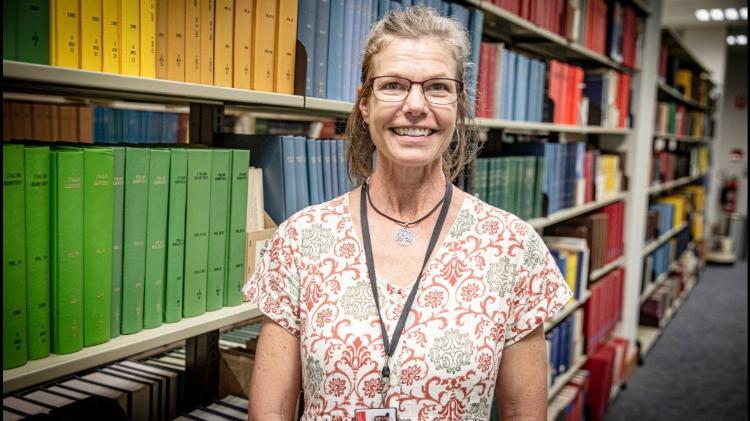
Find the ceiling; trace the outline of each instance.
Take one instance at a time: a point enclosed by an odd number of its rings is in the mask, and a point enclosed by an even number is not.
[[[735,28],[746,28],[748,21],[743,20],[739,20],[731,22],[726,21],[720,22],[699,22],[695,17],[694,13],[696,9],[726,8],[733,7],[738,9],[741,7],[747,7],[748,3],[746,0],[663,0],[662,19],[662,26],[679,29],[679,28],[696,27],[716,27],[721,26]]]

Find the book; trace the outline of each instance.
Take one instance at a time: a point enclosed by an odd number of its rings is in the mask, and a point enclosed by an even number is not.
[[[343,73],[341,78],[342,100],[353,100],[352,88],[355,83],[357,77],[354,73],[352,62],[356,60],[357,55],[354,50],[358,51],[358,46],[349,44],[345,40],[343,48]],[[355,11],[355,4],[358,1],[344,1],[344,33],[346,37],[354,33],[354,26],[356,14]],[[310,76],[312,85],[313,69],[310,66]],[[314,96],[314,84],[313,89],[309,95]],[[310,42],[314,42],[314,32],[313,37]]]
[[[167,238],[166,266],[164,304],[164,322],[171,323],[178,321],[182,318],[182,294],[184,278],[185,225],[186,205],[187,169],[187,151],[183,149],[172,149],[170,156]]]
[[[164,412],[164,404],[167,398],[162,393],[162,379],[157,376],[148,375],[137,372],[133,372],[123,369],[118,369],[109,366],[98,369],[96,373],[111,376],[114,382],[121,380],[131,381],[135,388],[138,384],[146,388],[146,395],[150,401],[148,419],[154,420],[159,419]]]
[[[232,60],[234,49],[233,43],[234,19],[234,0],[216,0],[215,5],[214,32],[214,77],[213,84],[217,86],[232,87],[234,73]]]
[[[317,1],[302,1],[299,6],[297,37],[306,52],[305,85],[305,96],[313,96],[314,53],[315,41],[315,22]]]
[[[166,67],[167,73],[167,79],[175,81],[185,81],[185,72],[186,62],[185,49],[186,29],[185,25],[186,15],[186,0],[167,0],[167,32],[167,42],[166,51],[167,63]]]
[[[120,0],[113,0],[113,4],[108,4],[109,7],[102,7],[102,71],[112,73],[120,73],[120,21],[119,12],[120,8],[119,4]]]
[[[147,386],[141,383],[104,373],[101,371],[97,371],[80,376],[79,379],[94,386],[103,387],[127,394],[128,406],[128,416],[134,420],[145,420],[150,418],[151,408],[150,390]]]
[[[191,317],[206,313],[206,296],[208,253],[208,242],[211,176],[211,150],[188,149],[186,212],[185,235],[185,253],[183,299],[183,317]]]
[[[250,160],[250,152],[246,150],[232,149],[229,200],[229,210],[226,240],[226,280],[224,286],[224,306],[232,306],[241,304],[244,298],[241,289],[245,281],[245,232],[248,209],[248,171]]]
[[[194,83],[201,83],[201,7],[200,0],[186,0],[185,5],[185,22],[184,39],[185,47],[184,54],[185,82]]]
[[[148,176],[148,189],[146,231],[146,247],[144,285],[143,328],[153,328],[161,325],[164,318],[164,313],[167,240],[168,209],[170,180],[170,150],[164,149],[151,149],[150,154]]]
[[[11,41],[15,38],[16,50],[15,55],[12,59],[20,61],[41,64],[50,64],[49,56],[50,50],[50,30],[49,26],[50,16],[50,2],[43,0],[21,0],[16,2],[10,1],[2,2],[5,9],[6,3],[17,4],[17,24],[15,35],[10,35]],[[9,26],[8,31],[14,30],[15,22],[9,23],[4,20],[4,24]],[[9,11],[9,18],[13,19],[13,12]],[[4,33],[4,50],[5,46],[5,31]]]
[[[80,68],[80,50],[79,24],[80,26],[79,0],[55,0],[54,7],[50,9],[52,20],[54,34],[52,38],[54,41],[52,44],[54,61],[52,64],[58,66],[74,68]]]
[[[275,60],[274,67],[275,71],[274,82],[274,91],[279,93],[294,94],[295,66],[296,52],[298,4],[298,0],[279,0],[278,6],[276,30]]]
[[[165,379],[165,387],[166,391],[165,395],[167,398],[165,403],[166,413],[164,419],[174,419],[177,413],[178,401],[180,396],[179,392],[178,375],[172,371],[152,366],[142,362],[126,360],[111,366],[118,369],[126,369],[156,376],[159,376]]]
[[[231,211],[229,198],[230,194],[230,180],[232,151],[221,149],[211,151],[210,205],[209,210],[208,251],[208,267],[206,293],[206,311],[213,311],[222,307],[225,295],[224,290],[227,269],[226,265],[227,259],[227,232],[229,215]]]
[[[309,185],[311,181],[311,177],[308,171],[306,147],[306,139],[302,136],[293,136],[294,150],[294,164],[296,200],[296,205],[295,209],[299,210],[310,205],[309,189]]]
[[[326,96],[327,69],[328,55],[329,29],[330,11],[330,0],[316,0],[317,4],[316,8],[315,37],[315,51],[313,77],[314,93],[314,97],[325,98]]]
[[[84,171],[83,184],[83,346],[91,346],[108,341],[111,336],[110,328],[112,263],[112,238],[113,210],[111,206],[103,205],[113,203],[113,168],[114,164],[112,150],[107,148],[85,148],[83,152],[83,167]]]
[[[324,201],[330,200],[335,197],[333,189],[333,173],[331,163],[331,142],[322,139],[321,144],[322,164]]]
[[[253,40],[253,4],[254,0],[236,0],[234,6],[235,10],[234,17],[233,67],[233,87],[244,89],[251,89],[252,50]]]
[[[53,150],[50,158],[50,219],[51,223],[50,238],[51,269],[50,286],[50,319],[52,324],[51,337],[51,352],[57,354],[67,354],[80,350],[83,345],[83,263],[82,255],[83,241],[83,151],[75,148],[61,148]]]
[[[39,359],[50,354],[50,334],[49,317],[50,313],[49,292],[50,261],[49,257],[50,223],[49,219],[50,193],[49,177],[50,151],[49,147],[24,147],[25,210],[26,266],[26,294],[28,351],[27,355],[29,360]],[[4,201],[10,207],[10,201]]]
[[[330,0],[329,32],[328,45],[328,55],[326,89],[326,98],[336,100],[343,100],[341,79],[342,80],[344,64],[343,61],[344,39],[344,20],[345,0]]]
[[[143,329],[144,284],[146,260],[146,244],[148,217],[148,203],[150,156],[150,150],[146,149],[127,147],[125,151],[125,177],[123,225],[123,254],[122,277],[121,322],[121,334],[128,334],[135,333]]]
[[[17,52],[17,42],[16,35],[18,31],[18,14],[19,4],[14,1],[3,1],[3,59],[12,60],[16,60]]]
[[[201,67],[200,71],[201,77],[201,83],[211,85],[214,81],[214,61],[215,57],[214,53],[215,31],[215,9],[216,5],[215,0],[200,0],[201,8],[201,22],[200,26],[201,30],[200,40],[201,44],[200,56],[201,60]]]
[[[27,360],[27,319],[26,248],[26,216],[24,150],[23,145],[3,145],[3,293],[3,369],[13,368],[23,365]]]
[[[280,0],[255,0],[253,17],[252,80],[252,90],[272,92],[274,88],[274,70],[275,56],[276,34],[267,28],[275,28],[276,24],[277,2]]]
[[[124,217],[125,183],[125,149],[122,147],[112,147],[113,161],[113,170],[112,185],[113,189],[112,222],[112,260],[110,334],[111,337],[119,336],[121,329],[122,278],[123,270],[123,239]]]
[[[141,53],[140,38],[140,0],[119,0],[120,7],[119,11],[121,53],[120,56],[120,73],[125,75],[140,76],[140,57]]]
[[[157,58],[156,53],[157,31],[157,0],[140,0],[139,20],[140,26],[140,35],[139,42],[140,46],[139,55],[139,68],[141,77],[156,78],[156,62]]]
[[[80,23],[80,51],[81,69],[95,71],[102,71],[102,2],[95,0],[80,0],[80,7],[81,18]]]
[[[316,157],[316,144],[320,142],[313,139],[306,139],[306,151],[307,173],[309,176],[309,186],[308,190],[309,194],[309,202],[312,204],[318,204],[323,202],[322,195],[318,189],[318,179],[321,169],[318,161],[319,155]]]
[[[156,34],[155,57],[155,77],[159,79],[168,79],[168,40],[169,36],[168,27],[168,0],[156,0]]]

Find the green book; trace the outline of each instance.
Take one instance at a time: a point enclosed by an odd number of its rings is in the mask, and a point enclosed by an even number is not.
[[[183,317],[191,317],[206,313],[206,299],[208,251],[209,209],[211,178],[211,151],[192,149],[188,151],[187,180],[187,205],[185,231],[185,251],[183,305]]]
[[[247,213],[248,174],[250,159],[250,150],[232,150],[229,221],[227,244],[226,282],[224,288],[224,306],[231,306],[240,305],[243,301],[243,294],[241,290],[244,283],[246,237],[245,233]]]
[[[3,59],[10,60],[16,60],[16,41],[18,10],[17,0],[3,0]]]
[[[161,325],[163,320],[164,291],[165,285],[166,263],[167,214],[168,206],[170,157],[170,151],[166,149],[151,149],[148,194],[148,206],[146,264],[144,294],[144,328],[153,328]]]
[[[495,188],[497,193],[496,200],[497,198],[496,206],[506,211],[509,211],[509,172],[508,170],[510,161],[507,157],[498,158],[498,163],[496,171],[498,182]]]
[[[82,254],[83,244],[83,150],[75,148],[61,148],[51,151],[50,168],[50,178],[51,264],[50,290],[52,354],[66,354],[80,350],[83,346],[83,262]]]
[[[84,167],[83,208],[83,294],[84,346],[91,346],[108,341],[111,336],[110,330],[111,326],[112,264],[113,186],[113,168],[114,164],[112,150],[107,148],[85,148],[83,152]]]
[[[125,151],[125,171],[123,245],[122,287],[121,316],[121,334],[128,334],[135,333],[143,329],[144,284],[146,260],[146,242],[148,198],[148,185],[150,150],[127,147]]]
[[[517,216],[516,186],[519,180],[517,176],[518,168],[518,160],[514,157],[508,157],[506,182],[505,186],[507,205],[506,211],[507,210]]]
[[[25,220],[24,149],[23,145],[3,145],[3,172],[4,176],[3,193],[3,347],[3,370],[23,365],[27,360],[26,291]]]
[[[523,194],[525,189],[523,184],[524,180],[524,161],[523,157],[513,157],[516,163],[515,170],[515,181],[513,186],[515,193],[515,211],[514,213],[522,219],[526,219],[522,216],[523,214]]]
[[[536,162],[535,184],[534,195],[534,209],[533,218],[543,217],[543,200],[544,178],[545,171],[544,164],[544,158],[542,157],[535,158]]]
[[[522,215],[525,220],[532,218],[534,211],[534,195],[536,183],[536,179],[535,175],[536,171],[536,158],[532,156],[522,156],[523,164],[523,182],[519,188],[523,191],[522,196]]]
[[[502,169],[505,164],[505,159],[500,157],[493,157],[491,160],[489,177],[490,177],[488,189],[488,195],[491,199],[491,204],[496,207],[502,208],[501,206],[503,190],[502,191],[503,181]]]
[[[488,198],[486,192],[487,194],[487,178],[488,160],[485,158],[478,158],[474,164],[474,169],[473,186],[472,190],[474,195],[481,200],[487,202]]]
[[[179,321],[182,317],[182,301],[185,245],[186,190],[187,182],[187,151],[183,149],[171,149],[170,169],[167,235],[167,258],[164,305],[164,321],[168,323]]]
[[[18,24],[16,38],[17,47],[16,56],[16,60],[26,62],[42,64],[49,64],[50,37],[49,28],[50,17],[49,0],[16,0],[18,3]]]
[[[42,358],[48,356],[50,352],[50,282],[50,261],[49,256],[50,234],[50,173],[50,149],[46,147],[25,147],[25,153],[26,239],[26,252],[27,312],[28,356],[30,360]]]
[[[208,268],[206,298],[206,310],[211,311],[219,309],[223,306],[227,258],[226,254],[227,246],[227,234],[229,214],[231,206],[229,199],[229,179],[231,168],[232,151],[225,149],[212,150],[210,195],[209,228]]]
[[[113,189],[113,215],[112,238],[112,267],[110,329],[110,334],[112,338],[119,336],[121,329],[122,276],[123,260],[123,232],[124,210],[124,197],[125,187],[124,183],[125,171],[125,149],[122,147],[113,147],[113,177],[112,181]]]

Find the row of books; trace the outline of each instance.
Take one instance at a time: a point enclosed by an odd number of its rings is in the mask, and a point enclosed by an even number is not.
[[[308,206],[325,202],[348,192],[354,187],[348,176],[345,159],[348,142],[336,139],[319,140],[296,136],[254,135],[222,134],[215,139],[216,146],[251,149],[252,153],[252,165],[263,170],[263,194],[266,210],[273,221],[279,224],[298,211]]]
[[[586,352],[590,357],[598,350],[614,330],[618,323],[622,319],[623,297],[625,277],[625,269],[621,267],[612,270],[589,286],[591,295],[584,305],[584,335],[586,339]]]
[[[3,140],[15,139],[19,140],[60,141],[84,143],[155,143],[182,144],[187,143],[188,129],[188,114],[182,113],[132,110],[93,105],[65,105],[8,101],[3,101]]]
[[[547,410],[547,421],[581,421],[585,420],[585,407],[590,388],[590,383],[591,373],[586,370],[579,369],[562,389],[549,403]]]
[[[699,111],[688,111],[684,105],[680,105],[673,102],[660,102],[657,103],[655,118],[655,131],[659,134],[667,134],[696,137],[701,138],[708,136],[712,133],[712,119],[705,112]]]
[[[675,267],[669,271],[669,277],[652,292],[643,302],[640,307],[639,314],[639,325],[655,327],[663,327],[667,311],[672,307],[675,301],[681,297],[686,289],[690,288],[695,281],[690,275],[694,272],[688,269],[689,261],[696,258],[689,253],[681,256],[688,258],[679,260]]]
[[[683,150],[674,151],[662,150],[653,153],[650,162],[649,184],[653,186],[686,177],[693,177],[706,174],[708,170],[709,160],[709,150],[707,146],[689,148],[687,151]]]
[[[623,383],[627,372],[628,360],[628,340],[620,337],[613,337],[600,347],[594,354],[590,355],[583,369],[590,372],[590,381],[586,404],[586,421],[603,421],[611,399],[612,391]]]
[[[580,108],[586,110],[581,112],[582,120],[588,124],[614,128],[618,127],[623,128],[632,126],[631,97],[631,76],[614,70],[601,70],[599,71],[590,71],[585,74],[583,94],[586,100]]]
[[[643,292],[647,286],[654,282],[661,276],[669,272],[670,266],[687,248],[691,240],[691,234],[689,230],[685,229],[677,233],[673,238],[656,248],[653,252],[649,253],[644,260],[643,276],[641,286]]]
[[[570,315],[557,324],[545,334],[547,345],[547,353],[549,361],[548,374],[548,387],[552,387],[556,380],[569,370],[583,358],[584,343],[583,334],[583,323],[584,317],[582,308],[579,308]]]
[[[4,370],[52,354],[65,354],[104,342],[121,334],[129,334],[221,308],[241,304],[244,276],[248,183],[249,151],[242,150],[111,147],[57,148],[3,145],[4,195],[4,305],[3,334],[7,344],[3,353]]]
[[[659,54],[658,78],[667,85],[674,88],[687,98],[695,101],[704,106],[713,107],[713,102],[710,96],[710,92],[711,88],[709,80],[703,78],[701,73],[690,68],[691,63],[685,63],[684,55],[677,52],[672,52],[666,44],[662,43]]]
[[[548,236],[543,237],[545,243],[556,262],[561,272],[573,294],[571,298],[570,303],[580,300],[582,298],[583,292],[587,290],[589,275],[589,268],[590,252],[585,238]]]
[[[543,184],[545,172],[543,159],[531,156],[515,156],[511,157],[499,157],[479,158],[474,161],[472,194],[489,204],[512,213],[523,219],[537,218],[543,216]]]

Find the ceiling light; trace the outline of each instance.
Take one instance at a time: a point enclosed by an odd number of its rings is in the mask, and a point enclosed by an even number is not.
[[[735,38],[738,45],[747,45],[747,39],[746,35],[737,35]]]
[[[717,21],[723,21],[724,19],[723,11],[718,8],[714,8],[709,11],[712,20]]]
[[[727,35],[726,41],[728,45],[735,45],[736,43],[736,41],[735,36],[731,35],[729,35],[728,37]]]
[[[739,12],[742,19],[747,20],[747,7],[744,7],[740,8]]]
[[[710,19],[710,13],[705,9],[698,9],[695,11],[695,15],[697,20],[702,22],[709,21]]]
[[[739,19],[739,15],[738,11],[734,8],[728,8],[724,10],[724,14],[727,20],[732,21],[737,20]]]

